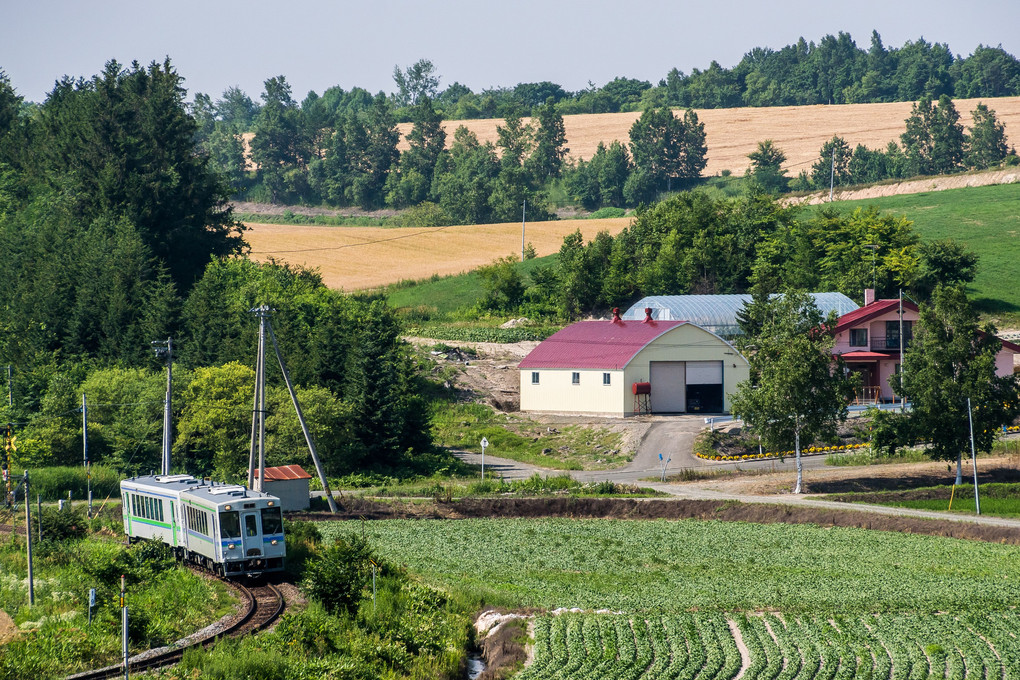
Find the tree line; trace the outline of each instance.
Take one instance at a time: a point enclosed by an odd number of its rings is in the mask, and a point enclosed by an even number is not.
[[[926,98],[914,104],[898,143],[891,141],[884,150],[874,150],[859,143],[852,151],[846,140],[836,134],[819,149],[819,158],[809,170],[803,170],[794,178],[789,178],[782,165],[786,160],[785,153],[770,140],[760,141],[756,150],[749,155],[750,165],[745,175],[756,188],[771,192],[800,191],[873,183],[888,179],[900,179],[925,175],[943,175],[970,169],[982,170],[1005,163],[1014,165],[1018,163],[1016,149],[1008,145],[1004,124],[999,121],[994,111],[982,102],[971,112],[972,126],[965,129],[953,101],[944,95],[935,102]]]
[[[364,466],[393,467],[431,451],[427,408],[422,395],[430,389],[408,348],[400,339],[398,321],[382,301],[348,296],[326,288],[317,274],[274,263],[260,265],[244,258],[243,226],[235,220],[227,200],[231,190],[196,144],[198,125],[187,109],[182,81],[169,61],[144,66],[111,62],[93,79],[60,79],[46,101],[29,111],[3,74],[0,81],[0,363],[13,367],[12,402],[0,404],[0,420],[16,424],[21,444],[18,461],[38,465],[81,461],[81,395],[85,391],[93,402],[93,462],[111,462],[127,473],[157,468],[162,374],[149,343],[173,336],[176,348],[177,383],[175,461],[190,473],[235,476],[246,457],[257,325],[248,310],[264,303],[274,308],[274,324],[293,378],[300,388],[315,431],[327,439],[320,448],[333,474]],[[289,416],[284,393],[269,391],[280,458],[303,456],[301,440]]]
[[[900,287],[918,299],[927,299],[937,283],[971,282],[976,274],[977,257],[952,239],[922,242],[907,218],[879,214],[878,209],[858,209],[848,214],[830,206],[813,210],[785,205],[761,190],[737,198],[717,197],[701,191],[681,192],[638,212],[632,224],[614,237],[604,231],[586,244],[579,231],[565,238],[555,263],[533,268],[526,279],[516,268],[516,258],[504,258],[478,270],[485,293],[482,308],[532,317],[575,318],[614,307],[626,308],[645,295],[754,293],[762,297],[788,289],[838,291],[860,301],[864,288],[875,287],[879,295],[893,296]]]

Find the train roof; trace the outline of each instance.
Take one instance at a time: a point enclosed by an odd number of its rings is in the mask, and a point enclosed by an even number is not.
[[[180,474],[176,475],[152,475],[133,477],[122,481],[156,490],[178,494],[184,493],[217,505],[241,498],[252,500],[264,499],[278,502],[278,497],[270,494],[249,489],[240,485],[198,479],[190,475]]]

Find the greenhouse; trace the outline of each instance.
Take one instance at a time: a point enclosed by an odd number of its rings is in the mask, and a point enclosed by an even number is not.
[[[721,295],[689,295],[647,296],[633,304],[621,317],[625,320],[642,320],[646,317],[645,309],[649,307],[653,319],[663,321],[686,321],[697,325],[726,339],[731,339],[741,334],[737,318],[738,313],[753,296],[749,294],[725,294]],[[810,293],[818,309],[825,315],[834,311],[838,317],[858,309],[859,305],[842,293],[834,292]]]

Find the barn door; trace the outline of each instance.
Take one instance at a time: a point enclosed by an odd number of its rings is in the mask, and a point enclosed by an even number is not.
[[[685,362],[670,362],[650,362],[651,408],[654,413],[681,413],[686,411],[685,376]]]

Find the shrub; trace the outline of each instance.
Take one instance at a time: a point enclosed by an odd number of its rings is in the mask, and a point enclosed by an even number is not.
[[[80,509],[61,511],[54,507],[43,507],[39,518],[42,529],[41,539],[48,541],[59,541],[79,539],[85,536],[88,530],[86,518]]]
[[[308,596],[320,602],[329,613],[350,613],[356,610],[361,599],[362,592],[369,581],[371,552],[369,544],[364,538],[352,534],[337,538],[333,544],[319,552],[306,563],[302,589]]]

